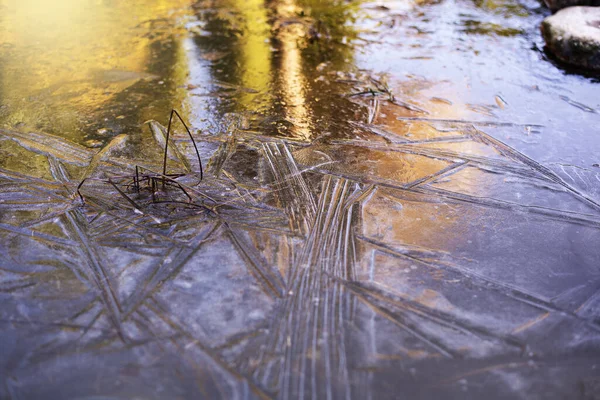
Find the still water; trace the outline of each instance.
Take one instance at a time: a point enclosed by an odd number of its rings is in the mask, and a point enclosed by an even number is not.
[[[538,27],[548,11],[535,0],[473,1],[464,0],[351,2],[334,0],[88,1],[0,1],[0,399],[311,398],[316,399],[557,398],[594,398],[600,383],[600,102],[598,77],[562,67],[545,54]],[[165,131],[171,110],[176,108],[191,133],[175,118],[168,153],[164,156]]]

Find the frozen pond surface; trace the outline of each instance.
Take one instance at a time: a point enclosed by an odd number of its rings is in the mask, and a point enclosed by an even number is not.
[[[44,1],[0,1],[0,399],[186,399],[190,398],[435,399],[597,399],[600,392],[600,88],[599,78],[566,69],[546,57],[538,26],[548,12],[535,1],[341,2],[308,0],[256,1],[61,1],[49,8]],[[162,127],[174,107],[192,129],[193,142],[177,119],[163,177]],[[203,163],[202,176],[194,145]]]

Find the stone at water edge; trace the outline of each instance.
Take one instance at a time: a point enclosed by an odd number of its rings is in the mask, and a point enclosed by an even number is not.
[[[541,26],[542,34],[549,50],[561,61],[574,65],[594,70],[600,70],[600,7],[568,7],[545,19]]]
[[[563,9],[567,7],[576,6],[600,6],[600,0],[544,0],[545,4],[554,12]]]

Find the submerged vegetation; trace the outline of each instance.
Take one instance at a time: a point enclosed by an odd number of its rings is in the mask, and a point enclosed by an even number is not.
[[[148,121],[148,124],[153,133],[155,139],[164,149],[162,172],[157,172],[135,165],[135,174],[132,176],[121,176],[109,178],[103,181],[111,185],[126,201],[134,206],[136,211],[140,212],[141,207],[118,186],[115,180],[125,181],[122,184],[126,187],[128,191],[134,190],[138,196],[144,191],[141,185],[145,183],[147,185],[146,189],[150,192],[153,203],[157,203],[157,192],[161,186],[164,191],[167,187],[179,189],[187,198],[189,206],[200,206],[193,203],[193,199],[185,189],[176,179],[185,177],[185,174],[179,173],[167,173],[167,159],[170,158],[174,159],[181,163],[187,173],[192,173],[192,166],[187,158],[173,141],[169,141],[173,119],[174,115],[181,121],[190,139],[194,149],[199,167],[199,178],[201,182],[203,178],[203,170],[201,158],[195,141],[188,127],[176,110],[172,110],[170,114],[168,126],[166,130],[157,121]],[[91,175],[94,171],[88,168],[83,179],[79,184],[77,188],[77,193],[82,201],[85,202],[80,190],[85,182]],[[113,146],[109,145],[98,154],[109,151]],[[173,199],[169,201],[160,201],[161,203],[170,202],[182,203]],[[98,167],[93,162],[89,166]]]

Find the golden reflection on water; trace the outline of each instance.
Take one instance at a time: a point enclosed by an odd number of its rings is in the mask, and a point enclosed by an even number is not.
[[[3,14],[0,18],[0,35],[3,45],[0,55],[3,67],[0,71],[0,94],[3,103],[9,106],[9,115],[5,116],[2,122],[14,127],[23,124],[32,128],[43,127],[65,136],[71,136],[81,120],[81,112],[94,110],[110,102],[112,97],[138,81],[165,78],[148,72],[148,66],[154,61],[150,49],[151,43],[157,39],[157,22],[172,17],[172,11],[189,4],[190,0],[154,0],[113,2],[109,1],[63,0],[52,1],[40,0],[1,0]]]
[[[240,44],[240,57],[236,61],[240,63],[241,75],[241,85],[264,93],[275,91],[280,94],[279,102],[270,106],[276,106],[281,105],[285,118],[295,125],[294,135],[301,139],[310,140],[309,123],[310,116],[305,93],[306,79],[302,70],[302,59],[300,43],[304,35],[304,27],[296,23],[284,24],[277,29],[270,23],[267,5],[261,0],[250,0],[245,2],[234,1],[229,5],[239,13],[245,23],[245,33],[239,38]],[[299,9],[293,0],[286,0],[273,4],[274,19],[291,21]],[[255,103],[256,96],[252,93],[241,93],[236,100],[243,109],[252,110],[258,108]],[[273,43],[278,49],[272,48],[272,30],[277,30],[276,37],[278,44]],[[276,71],[273,66],[276,49],[279,63]]]
[[[238,10],[246,23],[247,34],[243,36],[242,40],[240,61],[243,65],[241,77],[243,87],[251,88],[258,91],[268,91],[270,87],[272,73],[271,68],[270,27],[264,1],[260,0],[249,0],[247,1],[233,1],[231,6]],[[239,101],[240,105],[251,108],[255,96],[251,93],[240,93]]]
[[[310,140],[311,136],[308,123],[310,116],[305,91],[306,84],[305,77],[302,72],[302,67],[300,50],[297,43],[298,35],[288,32],[280,37],[282,42],[281,48],[282,56],[281,77],[280,81],[286,114],[286,118],[293,123],[296,129],[295,132],[299,139]]]
[[[298,24],[292,24],[283,28],[280,35],[282,59],[281,64],[281,77],[280,82],[286,113],[286,118],[292,122],[296,128],[296,135],[301,139],[310,140],[311,136],[308,123],[310,116],[307,102],[305,89],[307,85],[305,77],[302,70],[302,59],[298,42],[305,32]],[[284,0],[277,11],[283,16],[288,16],[295,12],[295,4],[293,0]]]

